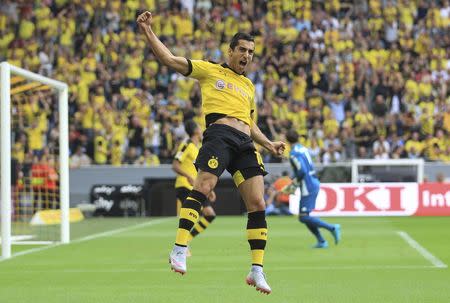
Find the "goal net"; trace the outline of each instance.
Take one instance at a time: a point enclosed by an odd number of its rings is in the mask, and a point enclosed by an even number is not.
[[[24,245],[46,245],[58,242],[69,243],[68,139],[68,88],[66,84],[2,62],[0,68],[1,136],[1,172],[0,176],[1,190],[0,202],[1,206],[1,229],[0,238],[2,258],[9,258],[16,252],[23,250]]]
[[[424,160],[422,159],[353,159],[351,163],[352,175],[352,183],[379,182],[423,182],[424,176]]]

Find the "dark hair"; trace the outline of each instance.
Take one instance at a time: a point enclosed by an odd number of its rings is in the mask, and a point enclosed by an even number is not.
[[[289,130],[286,134],[286,138],[289,143],[294,144],[292,143],[297,143],[298,141],[299,136],[297,132],[296,131],[291,129],[292,130]]]
[[[192,120],[189,120],[185,122],[185,129],[186,133],[189,135],[190,138],[192,136],[198,127],[198,126],[196,122]]]
[[[239,32],[235,34],[231,40],[229,47],[234,50],[234,49],[238,44],[239,40],[244,40],[252,42],[254,42],[254,37],[249,34],[240,32]]]

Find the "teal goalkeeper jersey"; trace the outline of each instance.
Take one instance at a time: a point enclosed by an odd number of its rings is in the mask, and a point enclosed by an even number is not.
[[[317,177],[315,169],[307,148],[302,146],[299,142],[292,147],[290,154],[290,162],[292,167],[294,171],[294,175],[298,182],[300,183],[301,193],[302,196],[307,196],[313,193],[318,193],[320,186],[320,182]]]

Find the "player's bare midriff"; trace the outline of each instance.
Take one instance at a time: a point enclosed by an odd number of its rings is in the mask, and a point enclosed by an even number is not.
[[[214,124],[224,124],[232,127],[250,136],[250,127],[244,122],[236,118],[230,116],[226,116],[215,121]]]

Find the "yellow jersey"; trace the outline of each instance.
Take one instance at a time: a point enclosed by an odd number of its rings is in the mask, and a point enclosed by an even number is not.
[[[189,100],[190,94],[195,82],[194,80],[187,78],[179,78],[176,83],[177,90],[176,91],[176,97],[177,97],[182,100],[185,101]]]
[[[45,144],[44,141],[44,131],[38,127],[31,127],[26,130],[26,133],[28,137],[28,146],[30,150],[39,150],[43,149]]]
[[[106,138],[103,136],[99,135],[95,137],[94,142],[94,160],[96,164],[106,164],[108,156],[108,142]]]
[[[424,150],[425,146],[425,144],[424,143],[420,141],[416,141],[412,139],[409,139],[405,144],[405,149],[408,153],[409,152],[414,148],[416,152],[420,153]]]
[[[114,144],[111,149],[111,160],[110,158],[111,165],[116,166],[121,166],[122,164],[122,160],[123,156],[122,151],[122,146],[119,144]]]
[[[255,89],[253,83],[246,77],[235,72],[225,64],[220,64],[199,60],[192,60],[188,59],[189,71],[185,76],[189,76],[198,80],[201,88],[202,102],[202,107],[207,126],[213,122],[219,117],[226,116],[237,118],[250,126],[252,122],[252,115],[255,110],[255,104],[254,99]]]
[[[199,148],[189,139],[185,139],[180,145],[175,156],[175,160],[180,161],[180,168],[185,172],[195,179],[197,175],[197,171],[195,167],[194,162],[199,152]],[[184,187],[190,190],[193,188],[186,177],[181,175],[177,175],[175,183],[175,188]]]

